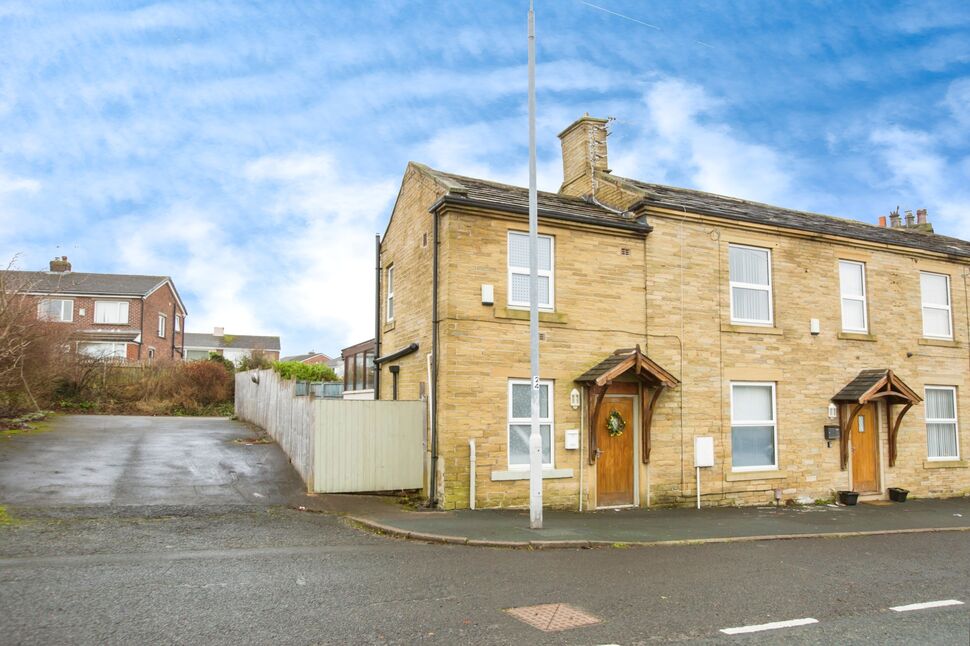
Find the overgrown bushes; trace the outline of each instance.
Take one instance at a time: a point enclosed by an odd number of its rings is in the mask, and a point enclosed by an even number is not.
[[[332,369],[328,366],[324,364],[307,364],[296,361],[277,361],[272,364],[273,370],[283,378],[291,380],[333,382],[340,380]]]

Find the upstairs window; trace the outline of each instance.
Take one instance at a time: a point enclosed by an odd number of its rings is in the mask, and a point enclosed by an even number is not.
[[[99,324],[127,324],[129,315],[129,305],[127,301],[95,301],[94,323]]]
[[[158,328],[157,332],[159,338],[165,338],[166,334],[167,321],[167,317],[163,314],[159,314],[158,319]]]
[[[772,325],[773,319],[771,284],[770,251],[766,249],[735,245],[729,245],[729,274],[731,297],[731,320],[735,323],[758,325]]]
[[[508,232],[508,305],[518,307],[530,307],[530,293],[529,238],[528,234],[516,232]],[[553,310],[554,290],[554,242],[552,236],[538,235],[538,308]]]
[[[921,272],[920,276],[921,284],[922,315],[923,325],[923,336],[937,338],[952,339],[950,290],[949,281],[949,275]]]
[[[532,386],[529,380],[511,380],[509,384],[508,455],[510,469],[526,469],[530,466],[529,441],[531,433],[531,406]],[[553,417],[551,402],[552,381],[542,380],[540,384],[540,399],[539,426],[542,443],[542,467],[553,468],[552,441]]]
[[[394,265],[387,267],[386,274],[386,290],[387,294],[386,301],[386,321],[391,323],[394,319]]]
[[[177,315],[174,318],[174,332],[177,333],[181,331],[181,317]]]
[[[73,322],[73,300],[67,299],[44,299],[38,305],[38,319],[47,321],[62,322]]]
[[[865,274],[865,263],[841,260],[839,264],[841,299],[842,327],[843,331],[864,333],[868,332]]]
[[[925,416],[927,436],[928,460],[959,460],[958,433],[958,426],[956,404],[956,388],[949,386],[927,386],[925,390]]]

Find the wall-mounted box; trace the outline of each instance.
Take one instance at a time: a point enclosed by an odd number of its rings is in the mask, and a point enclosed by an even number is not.
[[[481,296],[483,305],[494,305],[494,286],[490,284],[481,284]]]
[[[714,467],[714,437],[695,437],[695,467]]]
[[[840,439],[840,430],[839,426],[835,425],[824,425],[824,439],[827,441],[832,441]]]
[[[579,429],[571,429],[565,431],[564,444],[566,450],[575,450],[579,449]]]

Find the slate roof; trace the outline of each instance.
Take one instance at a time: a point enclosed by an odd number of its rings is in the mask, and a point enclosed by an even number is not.
[[[831,401],[857,402],[861,396],[887,375],[889,369],[868,369],[862,371],[833,397]]]
[[[785,208],[696,190],[649,183],[601,173],[602,181],[618,183],[641,193],[642,197],[631,209],[644,205],[683,211],[743,222],[749,222],[935,252],[970,259],[970,242],[956,238],[901,228],[882,227],[856,220]],[[461,203],[527,213],[529,189],[440,171],[412,162],[415,166],[438,180],[449,192],[440,202]],[[653,229],[645,219],[639,221],[629,213],[622,214],[586,199],[539,191],[538,196],[539,215],[546,218],[583,221],[647,234]]]
[[[629,357],[628,353],[624,354],[613,354],[601,361],[578,377],[573,381],[585,383],[588,382],[593,382],[602,375],[605,374]]]
[[[74,294],[85,295],[144,296],[166,281],[172,281],[168,276],[158,276],[88,273],[81,272],[15,271],[2,271],[4,277],[8,284],[8,288],[19,288],[30,292]]]
[[[257,349],[271,351],[280,351],[280,338],[276,336],[243,335],[227,334],[219,337],[209,333],[195,333],[185,332],[184,337],[184,347],[189,348],[206,348]]]
[[[898,228],[882,227],[855,220],[784,208],[737,198],[694,190],[649,183],[623,178],[616,178],[645,192],[642,203],[657,207],[721,217],[733,220],[756,223],[900,246],[921,249],[946,254],[970,258],[970,242],[936,234],[929,234]]]
[[[293,355],[281,358],[281,361],[295,361],[302,362],[312,357],[324,356],[328,362],[332,359],[329,356],[318,353],[311,352],[297,355]]]

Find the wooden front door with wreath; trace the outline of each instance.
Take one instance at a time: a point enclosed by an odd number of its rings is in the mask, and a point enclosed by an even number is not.
[[[611,507],[635,504],[634,453],[634,442],[637,430],[634,425],[634,408],[635,398],[631,396],[619,396],[607,394],[604,398],[596,420],[596,445],[599,453],[596,462],[596,498],[598,507]]]

